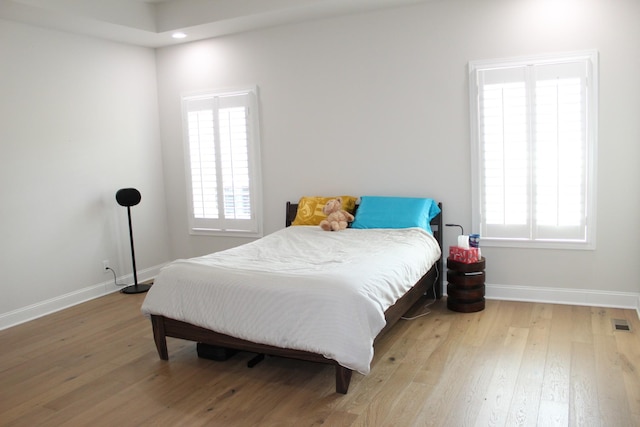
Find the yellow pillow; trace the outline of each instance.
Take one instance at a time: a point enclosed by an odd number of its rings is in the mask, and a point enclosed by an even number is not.
[[[327,201],[338,197],[302,197],[299,201],[296,216],[291,225],[319,225],[321,221],[327,217],[322,210]],[[340,196],[342,200],[342,209],[352,214],[354,213],[357,197],[349,196]]]

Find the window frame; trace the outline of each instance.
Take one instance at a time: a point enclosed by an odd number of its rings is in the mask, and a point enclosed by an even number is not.
[[[258,90],[257,85],[235,89],[211,90],[181,94],[183,144],[186,181],[189,234],[194,235],[227,236],[256,238],[263,236],[263,229],[261,167],[258,97]],[[216,105],[215,98],[233,97],[235,96],[246,96],[247,158],[249,173],[249,194],[251,217],[246,222],[249,226],[243,228],[235,227],[229,227],[229,221],[222,218],[215,219],[209,218],[196,218],[194,210],[193,177],[193,171],[191,163],[191,154],[188,115],[190,111],[188,105],[190,101],[205,101],[210,100]],[[214,125],[213,133],[219,136],[219,125]],[[223,212],[225,207],[218,202],[218,211]],[[218,200],[224,200],[224,194]],[[214,109],[214,116],[218,110]]]
[[[482,235],[483,225],[483,169],[481,151],[481,133],[478,73],[485,70],[529,66],[533,67],[582,61],[586,66],[586,105],[587,109],[585,129],[586,133],[586,166],[585,170],[586,184],[584,205],[586,232],[584,240],[557,239],[535,239],[531,230],[528,238],[513,238],[482,236],[482,246],[493,247],[510,247],[594,250],[596,245],[596,206],[598,115],[598,54],[596,50],[586,50],[574,52],[489,60],[469,61],[469,84],[471,152],[472,202],[472,229]],[[528,194],[530,204],[528,221],[532,222],[531,229],[536,227],[533,200],[534,195]],[[528,185],[529,194],[535,191],[535,185],[530,178]],[[527,142],[530,153],[536,147],[530,138]],[[529,159],[528,174],[533,175],[534,165]]]

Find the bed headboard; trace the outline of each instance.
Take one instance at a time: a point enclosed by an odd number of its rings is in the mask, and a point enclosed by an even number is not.
[[[443,230],[442,211],[442,203],[437,203],[441,211],[437,216],[432,219],[430,223],[434,236],[442,249],[442,235],[441,231]],[[285,223],[286,227],[289,227],[295,219],[297,212],[298,204],[287,201],[286,204],[286,219]],[[355,214],[358,208],[357,204],[353,213]]]

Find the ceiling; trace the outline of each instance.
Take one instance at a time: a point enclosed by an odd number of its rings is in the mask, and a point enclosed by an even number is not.
[[[285,24],[424,2],[428,0],[219,0],[0,0],[0,19],[11,20],[52,29],[87,35],[125,43],[154,48]],[[177,40],[170,37],[177,30],[187,34],[186,38]]]

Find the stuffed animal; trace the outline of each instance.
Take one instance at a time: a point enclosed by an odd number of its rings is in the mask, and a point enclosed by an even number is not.
[[[323,208],[323,211],[328,217],[320,222],[320,227],[326,231],[339,231],[347,228],[349,222],[354,221],[354,216],[348,212],[342,209],[342,201],[340,197],[328,201]]]

